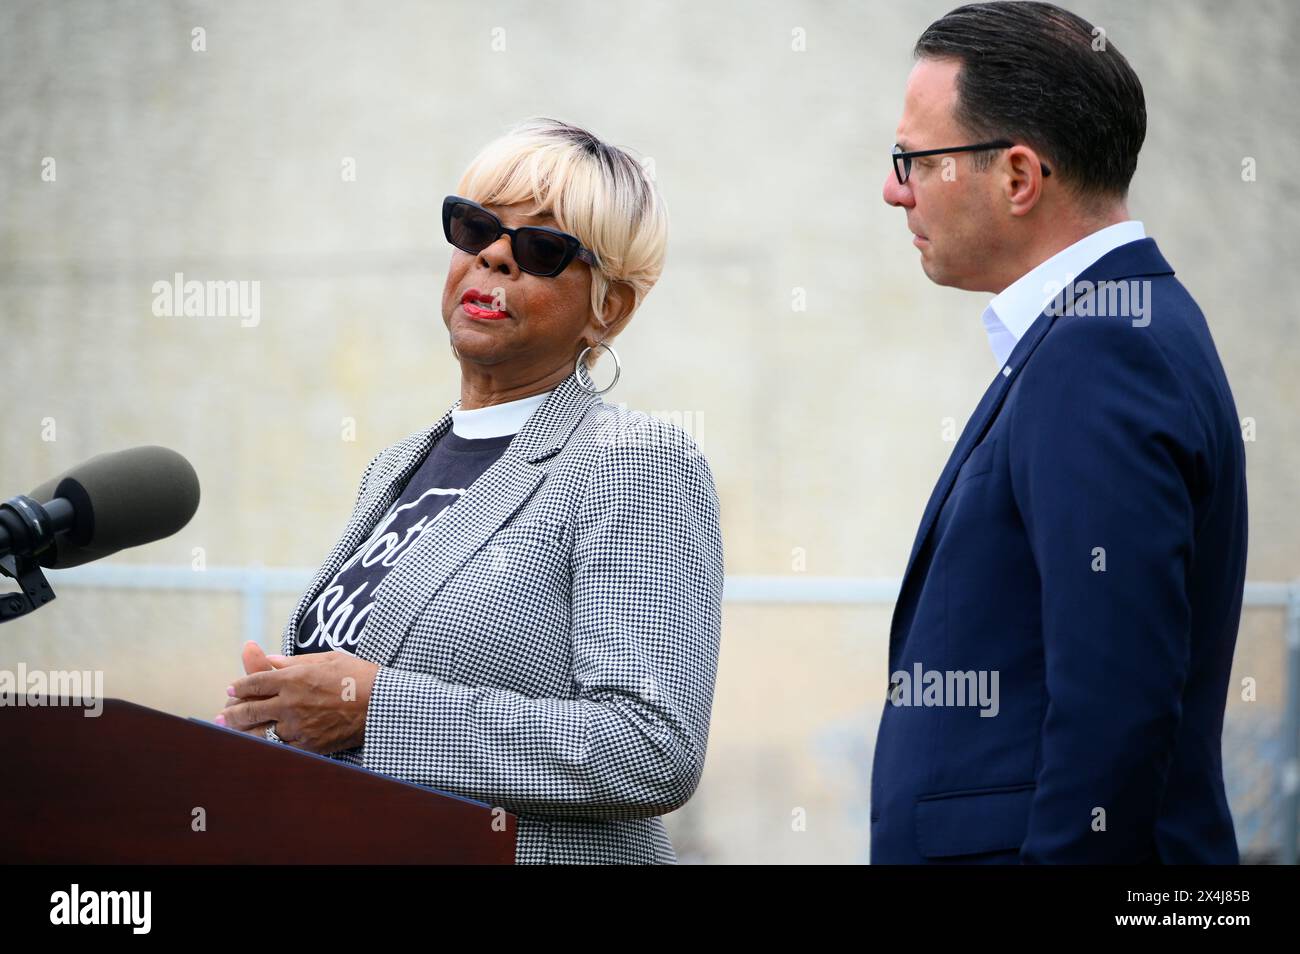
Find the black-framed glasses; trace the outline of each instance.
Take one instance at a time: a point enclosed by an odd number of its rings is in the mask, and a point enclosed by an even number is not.
[[[495,242],[503,234],[510,236],[512,255],[521,271],[545,277],[557,276],[576,258],[593,267],[599,267],[598,258],[573,235],[543,226],[505,227],[497,216],[473,201],[455,195],[444,198],[442,214],[445,237],[454,247],[471,254],[477,254]]]
[[[905,184],[910,176],[913,158],[955,153],[980,151],[1009,148],[1016,144],[1008,140],[995,140],[989,142],[953,147],[912,151],[903,151],[898,144],[893,145],[892,156],[895,173],[900,185]],[[1044,177],[1051,176],[1051,171],[1045,164],[1039,163]]]

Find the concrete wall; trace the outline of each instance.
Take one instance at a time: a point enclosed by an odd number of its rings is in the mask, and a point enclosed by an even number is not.
[[[65,467],[101,451],[154,442],[184,452],[203,479],[203,506],[179,535],[113,561],[189,565],[198,547],[209,565],[317,566],[341,531],[365,463],[378,448],[431,422],[458,396],[458,377],[438,308],[447,259],[437,210],[475,150],[510,123],[534,114],[561,116],[651,157],[673,219],[667,273],[618,343],[625,374],[612,400],[689,417],[719,482],[729,574],[899,576],[928,493],[950,451],[943,420],[963,423],[996,370],[978,318],[988,297],[934,287],[923,277],[901,215],[880,198],[915,36],[956,1],[934,3],[380,3],[6,3],[0,7],[0,376],[6,403],[0,438],[0,494],[23,492]],[[1130,202],[1207,314],[1242,413],[1256,422],[1249,444],[1251,580],[1300,577],[1300,347],[1296,303],[1299,8],[1281,0],[1252,3],[1248,14],[1211,2],[1086,2],[1071,7],[1104,28],[1144,79],[1151,125]],[[884,676],[889,607],[728,608],[708,767],[696,800],[669,819],[684,860],[853,862],[866,859],[868,771]],[[41,614],[0,631],[0,667],[104,668],[107,694],[210,718],[238,665],[239,609],[230,597],[70,591]],[[152,284],[180,272],[198,280],[260,281],[260,321],[155,317]],[[1261,702],[1237,707],[1234,724],[1267,739],[1282,693],[1280,617],[1248,612],[1236,676],[1258,678]],[[1261,813],[1277,812],[1269,766],[1256,755],[1230,770]],[[292,604],[286,597],[268,608],[264,641],[274,645]],[[1243,157],[1256,159],[1256,180],[1242,181]],[[192,29],[202,27],[207,50],[192,50]],[[355,160],[355,182],[340,176],[345,156]]]

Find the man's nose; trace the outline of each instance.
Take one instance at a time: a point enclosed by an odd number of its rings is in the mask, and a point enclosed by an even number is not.
[[[909,208],[914,206],[914,198],[909,184],[899,184],[896,174],[890,172],[886,176],[883,186],[882,193],[883,200],[890,206]]]
[[[493,271],[499,271],[505,274],[512,274],[517,267],[512,254],[512,249],[509,236],[501,235],[497,240],[479,253],[479,262]]]

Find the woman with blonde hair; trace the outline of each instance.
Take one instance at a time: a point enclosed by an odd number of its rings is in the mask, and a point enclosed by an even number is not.
[[[716,491],[708,464],[690,437],[670,424],[605,403],[592,378],[595,356],[608,351],[618,378],[618,357],[610,346],[662,274],[667,234],[666,211],[654,184],[633,156],[572,125],[546,119],[526,121],[481,150],[443,205],[443,231],[454,248],[442,297],[443,318],[462,372],[460,398],[437,423],[379,452],[366,470],[348,527],[288,621],[282,656],[265,657],[254,643],[245,646],[245,675],[231,685],[221,723],[412,782],[500,806],[519,815],[516,861],[531,863],[663,863],[677,860],[661,818],[690,799],[703,770],[719,646],[723,556]],[[339,685],[356,685],[355,698],[340,698]]]

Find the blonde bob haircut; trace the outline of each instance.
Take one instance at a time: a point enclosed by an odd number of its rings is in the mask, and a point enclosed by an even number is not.
[[[597,324],[605,329],[604,340],[608,342],[618,335],[662,274],[667,242],[667,213],[660,194],[640,162],[625,149],[605,143],[586,130],[554,119],[535,118],[523,121],[483,148],[464,171],[457,188],[458,194],[484,205],[506,205],[533,200],[539,212],[551,212],[558,228],[574,235],[597,256],[600,266],[592,269],[591,306]],[[634,293],[633,307],[624,318],[608,326],[602,317],[607,295],[612,282],[626,283]],[[592,365],[602,352],[594,348],[587,361]]]

